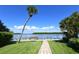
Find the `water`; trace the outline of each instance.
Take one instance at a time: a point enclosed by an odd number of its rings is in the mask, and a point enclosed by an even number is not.
[[[63,35],[64,34],[23,34],[22,36],[22,40],[25,40],[33,38],[37,38],[41,40],[50,39],[52,39],[57,40],[62,39]],[[17,41],[20,37],[20,34],[14,34],[13,39],[13,41]]]

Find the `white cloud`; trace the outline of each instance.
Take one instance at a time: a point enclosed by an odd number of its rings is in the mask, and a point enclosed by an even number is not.
[[[39,27],[34,26],[30,26],[30,29],[39,29]]]
[[[25,30],[27,30],[38,29],[38,27],[34,26],[25,26]],[[14,28],[20,30],[22,30],[23,29],[23,25],[19,26],[16,26],[15,24]]]
[[[47,29],[45,30],[52,29],[54,28],[54,26],[42,27],[30,26],[25,26],[25,30],[37,30],[38,29],[43,30]],[[15,24],[14,28],[20,30],[24,29],[23,28],[23,25],[19,26],[16,26]]]
[[[52,29],[55,27],[53,26],[49,26],[47,27],[43,27],[40,29],[46,29],[44,30]]]
[[[61,30],[57,27],[51,26],[40,27],[34,26],[33,26],[25,26],[25,32],[57,32]],[[15,25],[12,30],[15,32],[21,32],[23,28],[23,25],[18,26],[16,25]]]

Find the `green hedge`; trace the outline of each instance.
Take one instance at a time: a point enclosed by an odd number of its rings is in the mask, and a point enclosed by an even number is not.
[[[79,52],[79,39],[77,38],[73,38],[69,39],[69,43],[68,46],[69,46],[75,50],[75,51]]]
[[[11,32],[0,32],[0,47],[1,47],[10,43],[12,39],[13,35],[13,33]]]
[[[79,39],[75,38],[71,38],[69,41],[75,44],[79,44]]]

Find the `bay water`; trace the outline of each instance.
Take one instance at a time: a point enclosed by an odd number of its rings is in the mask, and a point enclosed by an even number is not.
[[[49,39],[58,40],[62,39],[64,35],[62,34],[23,34],[22,36],[22,40],[26,40],[32,38],[39,38],[37,39],[42,40]],[[14,34],[13,37],[13,41],[16,41],[20,38],[21,34]]]

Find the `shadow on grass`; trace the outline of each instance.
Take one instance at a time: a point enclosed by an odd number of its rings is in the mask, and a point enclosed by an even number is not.
[[[6,44],[1,45],[0,48],[1,48],[8,45],[15,44],[16,42],[17,41],[12,41]]]
[[[79,45],[72,43],[68,43],[67,46],[70,47],[75,51],[79,53]]]
[[[55,42],[58,42],[66,44],[67,46],[71,48],[75,51],[79,53],[79,44],[76,44],[69,42],[70,43],[64,42],[61,40],[55,40]]]

